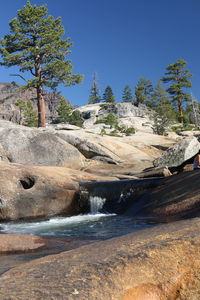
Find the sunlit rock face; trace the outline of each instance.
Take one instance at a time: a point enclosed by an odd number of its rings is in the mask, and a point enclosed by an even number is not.
[[[102,103],[100,104],[96,104],[86,105],[77,109],[81,112],[84,119],[84,127],[88,129],[96,130],[96,132],[100,132],[100,130],[106,124],[93,124],[97,121],[105,117],[109,114],[114,114],[117,118],[120,125],[124,125],[127,127],[133,127],[137,130],[143,132],[153,133],[152,126],[153,122],[152,120],[153,112],[142,105],[138,107],[130,103]]]
[[[66,168],[49,166],[29,165],[11,164],[4,162],[0,162],[0,221],[46,217],[51,217],[55,215],[75,215],[80,213],[81,209],[78,201],[79,197],[79,182],[84,181],[103,180],[102,177],[93,175],[83,172]]]
[[[197,154],[200,148],[200,144],[197,138],[195,137],[186,137],[181,140],[176,144],[168,149],[158,158],[154,161],[154,166],[157,167],[166,166],[171,167],[175,167],[179,166]]]
[[[54,134],[49,131],[44,130],[35,128],[28,128],[24,126],[20,126],[15,124],[10,126],[6,127],[3,121],[0,121],[0,142],[4,150],[7,154],[8,159],[12,162],[17,163],[23,163],[47,165],[62,166],[71,167],[75,169],[82,167],[85,159],[83,155],[74,147],[65,141],[61,139]]]
[[[144,133],[137,132],[131,136],[113,137],[107,135],[103,136],[89,132],[85,129],[72,129],[69,125],[53,126],[49,126],[46,128],[31,128],[23,126],[7,121],[0,120],[0,141],[1,145],[0,152],[0,158],[4,161],[9,161],[13,163],[35,164],[61,166],[77,169],[87,168],[93,165],[93,161],[104,164],[97,166],[97,170],[104,170],[106,166],[110,166],[110,170],[115,164],[122,168],[131,168],[131,174],[142,172],[145,168],[153,167],[153,161],[163,153],[163,149],[166,149],[176,142],[176,138],[167,137],[143,132]],[[115,176],[112,172],[108,172],[109,176]]]
[[[199,219],[181,221],[165,225],[157,226],[151,229],[143,230],[120,237],[83,246],[77,249],[55,255],[47,256],[16,267],[8,271],[0,276],[1,285],[0,294],[1,299],[6,299],[8,292],[10,298],[23,300],[28,299],[31,294],[32,299],[65,299],[76,300],[91,300],[95,299],[102,300],[144,300],[184,299],[193,300],[199,299],[200,287],[200,249],[199,245],[200,241],[199,233],[200,227],[200,223]]]

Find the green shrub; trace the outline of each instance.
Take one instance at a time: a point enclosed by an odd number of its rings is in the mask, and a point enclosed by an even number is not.
[[[122,137],[123,136],[119,135],[117,130],[114,130],[112,131],[108,134],[106,135],[118,137]]]
[[[131,127],[128,127],[125,132],[126,135],[129,136],[133,134],[135,134],[136,130],[135,132],[135,128]]]
[[[75,112],[74,110],[69,118],[69,123],[76,126],[83,127],[83,125],[84,121],[80,112],[81,111],[75,110]]]
[[[72,111],[72,106],[65,100],[67,99],[62,98],[60,102],[60,104],[57,109],[58,115],[58,117],[52,122],[55,124],[61,123],[62,122],[81,127],[83,127],[84,120],[83,119],[81,114],[79,110]]]
[[[107,125],[110,125],[110,129],[111,128],[118,126],[118,121],[115,115],[111,113],[109,113],[105,118],[98,120],[93,124],[98,124],[103,123]]]
[[[102,127],[100,134],[101,136],[102,134],[102,136],[107,134],[105,129],[103,128]]]
[[[199,130],[199,128],[194,125],[192,125],[186,124],[188,125],[184,125],[183,128],[184,131],[190,131]]]
[[[127,127],[124,125],[120,126],[116,126],[118,127],[116,128],[119,132],[124,134],[128,136],[133,135],[131,134],[135,134],[136,130],[135,132],[135,128],[131,127]]]

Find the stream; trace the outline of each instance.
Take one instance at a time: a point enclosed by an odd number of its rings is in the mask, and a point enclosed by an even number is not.
[[[67,217],[54,217],[50,219],[46,220],[37,221],[31,222],[16,222],[0,223],[0,232],[3,233],[31,234],[36,235],[52,237],[68,237],[90,239],[106,239],[119,236],[125,234],[142,229],[151,227],[156,225],[151,219],[146,219],[122,215],[118,215],[111,213],[101,213],[101,210],[104,204],[105,199],[95,196],[97,197],[90,197],[90,213]]]

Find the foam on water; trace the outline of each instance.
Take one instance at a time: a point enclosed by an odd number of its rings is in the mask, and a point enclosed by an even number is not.
[[[125,216],[119,216],[115,214],[108,214],[100,213],[106,200],[99,197],[89,197],[91,211],[89,214],[79,215],[68,217],[53,217],[48,220],[39,221],[35,222],[18,222],[0,223],[0,232],[3,233],[30,234],[43,236],[62,237],[89,238],[92,239],[104,239],[122,235],[130,232],[151,226],[146,223],[145,220],[137,220],[131,217]]]
[[[99,197],[90,197],[89,201],[90,205],[91,213],[82,215],[83,214],[69,217],[54,217],[48,220],[33,222],[21,222],[13,223],[15,222],[4,223],[0,224],[0,232],[5,233],[33,234],[45,235],[62,236],[69,236],[74,235],[78,236],[80,232],[80,234],[87,235],[87,231],[89,234],[93,225],[97,223],[101,225],[103,218],[116,215],[114,214],[104,214],[99,212],[102,208],[106,200]]]
[[[3,233],[25,233],[34,234],[48,229],[48,230],[52,229],[53,230],[59,227],[59,228],[64,227],[68,225],[70,226],[72,225],[85,223],[94,221],[98,220],[103,217],[107,217],[110,215],[98,213],[96,214],[92,214],[80,215],[68,217],[58,217],[43,221],[38,222],[12,223],[13,222],[8,223],[4,223],[0,224],[2,234]]]
[[[91,195],[89,198],[90,206],[90,210],[92,214],[98,214],[103,207],[103,206],[106,201],[106,199],[96,196],[92,197]]]

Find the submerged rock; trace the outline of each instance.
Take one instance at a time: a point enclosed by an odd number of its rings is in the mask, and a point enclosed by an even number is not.
[[[65,251],[70,250],[74,248],[77,248],[85,244],[88,244],[95,241],[87,239],[83,239],[67,237],[63,238],[50,237],[45,237],[28,234],[0,234],[0,254],[17,254],[26,253],[39,252],[43,255]],[[0,256],[0,269],[2,266],[2,261]],[[13,265],[17,263],[13,258]],[[23,257],[20,258],[23,260]],[[12,259],[8,260],[12,261]],[[31,256],[30,259],[31,261]]]

